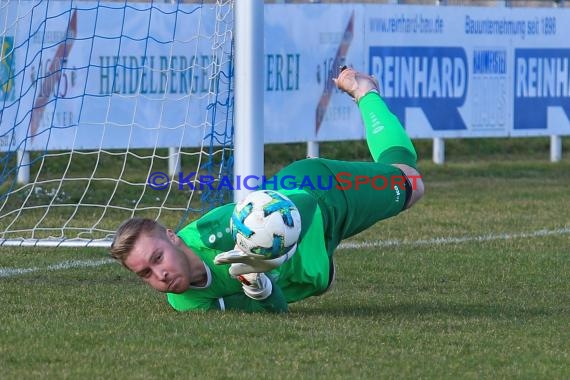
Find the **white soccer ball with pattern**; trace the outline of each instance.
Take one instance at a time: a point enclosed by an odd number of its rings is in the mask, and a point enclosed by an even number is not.
[[[294,251],[301,232],[301,217],[297,208],[290,199],[276,191],[268,190],[258,190],[249,194],[235,206],[230,223],[231,232],[237,246],[246,253],[269,259],[277,258]]]

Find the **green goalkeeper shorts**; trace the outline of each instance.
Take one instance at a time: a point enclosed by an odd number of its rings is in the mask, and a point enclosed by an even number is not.
[[[284,168],[268,181],[266,188],[285,189],[290,190],[295,188],[304,190],[316,199],[323,215],[323,219],[327,251],[330,258],[340,242],[344,239],[354,235],[370,227],[379,221],[396,215],[404,209],[407,200],[411,194],[411,187],[401,170],[389,164],[378,162],[352,162],[315,158],[311,158],[292,163]]]

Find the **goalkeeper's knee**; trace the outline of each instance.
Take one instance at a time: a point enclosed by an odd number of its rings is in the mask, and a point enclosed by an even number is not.
[[[408,209],[421,199],[424,195],[425,191],[425,186],[421,175],[418,170],[414,167],[410,166],[406,164],[393,164],[393,166],[397,167],[403,172],[406,177],[406,190],[410,193],[407,193],[406,200],[405,209]]]

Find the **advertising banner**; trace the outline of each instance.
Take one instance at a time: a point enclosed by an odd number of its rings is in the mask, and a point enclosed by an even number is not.
[[[15,70],[9,98],[5,99],[0,134],[6,140],[3,148],[32,150],[163,147],[200,146],[205,130],[212,130],[211,103],[227,103],[230,95],[231,19],[227,31],[216,29],[217,9],[212,5],[191,5],[166,4],[132,3],[128,4],[77,2],[55,2],[10,2],[3,11],[14,15],[1,20],[18,20],[9,26],[2,42],[16,47],[8,55]],[[223,115],[224,107],[218,107],[218,119],[222,124],[213,126],[214,131],[225,133],[227,118]]]
[[[336,89],[332,80],[341,65],[350,65],[377,77],[383,98],[414,138],[570,135],[570,51],[567,40],[570,35],[570,9],[346,4],[265,4],[264,72],[251,73],[264,83],[264,134],[266,143],[362,139],[364,135],[359,111],[350,98]],[[224,135],[232,118],[223,106],[232,103],[232,30],[219,32],[219,11],[207,5],[153,3],[150,11],[147,3],[75,3],[65,2],[11,2],[0,10],[3,30],[0,66],[1,92],[4,102],[0,129],[0,150],[37,150],[141,147],[200,147],[205,130]]]
[[[338,140],[362,138],[362,130],[359,113],[346,97],[334,89],[326,90],[331,84],[326,70],[336,70],[337,63],[344,62],[377,77],[383,98],[405,126],[411,136],[417,138],[450,137],[480,137],[570,135],[570,50],[566,41],[570,33],[570,10],[551,8],[510,8],[386,5],[361,4],[355,5],[318,6],[312,5],[293,7],[285,5],[266,6],[266,53],[279,49],[299,57],[301,85],[284,98],[274,91],[266,93],[266,135],[272,141]],[[288,31],[290,40],[272,43]],[[266,82],[274,78],[276,71],[267,69]],[[286,114],[278,111],[287,108]]]

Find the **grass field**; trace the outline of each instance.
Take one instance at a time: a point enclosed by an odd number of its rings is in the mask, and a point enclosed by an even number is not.
[[[536,155],[522,149],[490,155],[480,154],[483,149],[463,147],[457,159],[438,167],[424,160],[421,164],[427,188],[426,196],[416,207],[349,240],[336,254],[338,274],[335,287],[327,294],[291,305],[289,315],[250,315],[238,313],[176,313],[167,306],[163,296],[152,291],[118,265],[107,261],[106,251],[96,249],[21,249],[2,247],[0,255],[0,379],[87,379],[218,378],[385,379],[399,378],[418,379],[570,379],[570,225],[568,199],[570,184],[570,159],[553,165],[547,161],[547,152]],[[333,149],[333,145],[324,148],[323,156]],[[355,147],[353,155],[358,156],[361,148]]]

